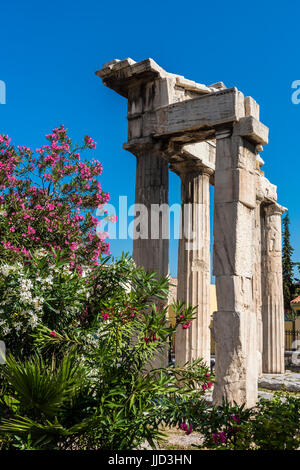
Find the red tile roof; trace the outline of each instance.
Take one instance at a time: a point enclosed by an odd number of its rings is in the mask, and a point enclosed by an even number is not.
[[[300,296],[297,297],[290,302],[290,304],[298,304],[299,303],[300,305]]]

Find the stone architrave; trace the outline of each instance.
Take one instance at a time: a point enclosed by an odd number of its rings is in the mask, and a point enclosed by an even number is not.
[[[210,365],[210,241],[210,217],[209,188],[212,171],[210,168],[204,168],[188,162],[184,162],[173,166],[181,179],[181,221],[178,257],[178,282],[177,299],[182,301],[187,305],[196,306],[196,316],[191,325],[188,329],[178,328],[176,334],[175,361],[182,365],[195,359],[202,358],[206,364]]]
[[[284,309],[283,294],[282,271],[282,239],[281,216],[287,209],[276,203],[265,206],[264,211],[263,239],[262,246],[263,267],[262,278],[262,290],[263,294],[262,299],[263,345],[262,367],[264,373],[284,373],[285,369],[284,362]]]

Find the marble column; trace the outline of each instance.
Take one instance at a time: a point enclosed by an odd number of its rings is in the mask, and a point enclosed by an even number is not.
[[[254,221],[256,202],[255,173],[256,146],[249,141],[239,136],[234,125],[233,134],[225,131],[217,134],[214,209],[214,236],[213,271],[216,278],[216,284],[218,311],[214,313],[213,324],[213,331],[216,347],[216,381],[213,393],[213,404],[221,404],[224,397],[231,403],[235,402],[239,404],[245,403],[247,408],[256,405],[257,397],[258,363],[257,350],[257,319],[254,311],[252,285],[253,281],[254,233]]]
[[[256,315],[257,319],[257,343],[258,351],[257,349],[258,359],[258,372],[259,378],[262,374],[262,353],[263,349],[262,328],[262,278],[261,274],[262,270],[262,258],[261,235],[262,226],[261,215],[261,200],[257,200],[255,211],[254,228],[253,241],[254,239],[254,261],[253,284],[253,293],[254,311]]]
[[[138,149],[130,149],[137,157],[135,198],[135,213],[133,237],[133,258],[137,266],[144,267],[147,272],[156,272],[158,277],[168,276],[169,272],[169,217],[168,194],[168,163],[162,156],[158,148],[148,145]],[[155,357],[149,361],[148,368],[150,370],[154,368],[165,367],[168,365],[168,344],[161,351],[156,353]],[[156,303],[163,306],[163,302],[160,298]]]
[[[142,266],[148,271],[155,271],[160,276],[167,276],[169,271],[169,224],[168,201],[168,162],[162,158],[161,153],[153,147],[149,146],[142,149],[135,153],[137,158],[135,200],[135,215],[134,228],[133,251],[133,258],[138,266]]]
[[[262,254],[263,258],[262,289],[263,294],[262,311],[263,333],[263,352],[262,365],[264,373],[284,373],[285,368],[284,363],[284,310],[283,295],[282,272],[282,246],[281,223],[281,216],[287,209],[275,203],[265,206],[264,211],[263,244],[263,249]]]
[[[209,327],[210,321],[210,218],[209,187],[212,170],[198,167],[195,162],[176,164],[176,172],[180,175],[181,181],[181,236],[179,241],[178,262],[178,284],[177,299],[196,307],[196,317],[192,322],[189,329],[178,328],[176,332],[175,361],[181,364],[201,358],[209,365],[210,361],[210,331]]]

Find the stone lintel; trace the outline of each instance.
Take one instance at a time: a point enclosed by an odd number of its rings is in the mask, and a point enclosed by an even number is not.
[[[167,78],[174,79],[177,86],[183,88],[187,91],[198,94],[205,94],[217,91],[217,90],[226,88],[222,82],[207,86],[185,78],[185,77],[167,72],[161,67],[151,58],[146,59],[136,63],[131,57],[126,59],[120,60],[116,59],[104,64],[100,70],[96,71],[96,75],[100,77],[105,85],[123,96],[128,98],[128,94],[129,88],[133,87],[135,84],[148,83],[158,78]]]
[[[244,116],[244,106],[240,106],[244,96],[234,87],[205,95],[192,99],[162,107],[154,112],[148,112],[143,115],[143,129],[144,135],[153,134],[155,138],[170,136],[176,134],[177,138],[182,134],[203,129],[213,129],[218,126],[235,122]]]
[[[193,165],[197,168],[207,169],[207,171],[211,176],[215,171],[215,145],[214,141],[208,141],[198,142],[194,144],[183,145],[172,141],[167,147],[161,141],[148,137],[144,138],[134,139],[123,144],[123,149],[137,156],[143,151],[147,149],[154,148],[160,150],[162,157],[170,163],[170,169],[176,173],[176,166],[182,164],[180,163]]]
[[[137,63],[131,57],[120,61],[112,61],[104,64],[102,69],[96,71],[96,75],[100,77],[105,85],[120,94],[121,96],[128,97],[128,90],[133,83],[143,81],[147,82],[159,77],[165,77],[167,74],[154,60],[150,58]]]
[[[196,142],[214,138],[217,132],[219,138],[227,137],[223,133],[231,130],[234,124],[234,135],[243,137],[256,144],[260,144],[264,145],[268,143],[268,128],[251,116],[245,117],[244,112],[244,106],[240,106],[244,96],[236,88],[232,88],[212,93],[188,100],[163,106],[158,109],[129,117],[130,140],[142,137],[151,136],[155,139],[170,139],[185,143],[192,141]]]
[[[252,141],[258,144],[264,145],[268,144],[268,137],[269,129],[263,124],[252,116],[248,116],[241,118],[235,127],[235,133]]]

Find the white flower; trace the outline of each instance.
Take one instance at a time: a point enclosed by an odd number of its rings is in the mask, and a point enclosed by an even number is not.
[[[33,287],[32,281],[29,279],[22,279],[21,282],[21,290],[28,291]]]
[[[50,285],[54,284],[53,283],[53,277],[54,276],[50,275],[48,277],[44,279],[44,283],[45,282]]]
[[[42,297],[35,297],[32,301],[33,307],[34,305],[35,310],[39,311],[42,310],[42,307],[44,300]]]
[[[8,264],[5,264],[1,266],[0,269],[1,273],[6,277],[9,275],[11,268]]]
[[[32,328],[35,328],[37,326],[38,320],[38,316],[36,314],[32,313],[31,314],[29,319],[29,323]]]
[[[42,249],[38,249],[40,250],[35,250],[34,255],[34,256],[38,258],[42,258],[46,256],[47,254],[46,250]]]
[[[30,302],[32,300],[32,296],[31,292],[25,291],[21,291],[20,294],[20,299],[24,302]]]
[[[6,335],[9,333],[10,333],[11,329],[8,327],[4,327],[3,330],[3,334]]]

